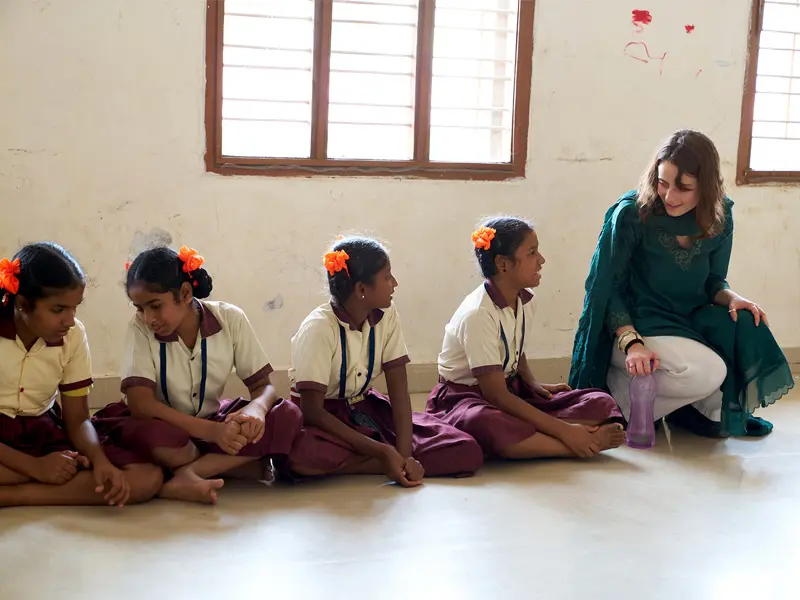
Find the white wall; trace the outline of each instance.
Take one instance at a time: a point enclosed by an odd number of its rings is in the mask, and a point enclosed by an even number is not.
[[[539,357],[568,356],[582,301],[582,287],[605,208],[632,186],[660,139],[679,127],[701,128],[718,143],[732,197],[736,200],[737,234],[730,279],[736,290],[759,301],[768,311],[779,341],[786,347],[800,346],[800,243],[796,231],[800,209],[800,187],[737,188],[733,185],[750,0],[680,0],[652,3],[653,23],[637,35],[630,21],[631,3],[618,0],[538,0],[528,177],[504,184],[360,179],[313,179],[227,178],[204,173],[204,0],[3,0],[0,4],[0,255],[8,255],[24,242],[54,238],[75,253],[93,280],[82,316],[89,330],[97,376],[115,375],[124,327],[132,313],[122,288],[123,264],[138,243],[159,231],[201,250],[215,279],[216,296],[244,307],[277,367],[288,367],[291,336],[304,316],[323,300],[320,256],[335,235],[350,229],[374,234],[389,241],[400,287],[396,296],[413,360],[435,361],[443,326],[463,296],[479,282],[468,237],[481,216],[504,211],[535,219],[548,263],[540,290]],[[660,77],[658,63],[645,63],[623,56],[626,43],[646,40],[653,55],[669,51]],[[280,296],[281,308],[266,309],[266,302]],[[683,24],[696,24],[695,32],[687,36]]]

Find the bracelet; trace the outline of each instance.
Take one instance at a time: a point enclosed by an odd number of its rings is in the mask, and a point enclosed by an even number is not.
[[[626,345],[624,350],[624,354],[627,355],[631,347],[637,344],[642,344],[640,345],[644,346],[644,341],[641,339],[637,338],[632,340]]]
[[[644,344],[642,337],[634,330],[629,330],[620,335],[617,341],[617,345],[618,349],[622,352],[626,352],[627,348],[633,340],[640,340]]]

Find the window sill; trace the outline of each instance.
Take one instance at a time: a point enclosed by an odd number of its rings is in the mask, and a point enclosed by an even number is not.
[[[344,160],[340,161],[308,159],[253,159],[233,157],[223,157],[219,160],[210,160],[207,156],[206,165],[207,172],[223,175],[242,175],[272,177],[373,177],[418,179],[488,181],[503,181],[525,177],[525,167],[513,164],[429,163],[420,164],[413,161],[366,161]]]
[[[741,170],[737,173],[736,184],[740,186],[753,185],[796,185],[800,184],[800,171],[757,171],[746,169]]]

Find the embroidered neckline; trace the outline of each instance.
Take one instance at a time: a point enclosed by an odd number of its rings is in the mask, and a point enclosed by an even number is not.
[[[659,230],[658,235],[659,242],[669,251],[678,266],[683,270],[688,270],[694,257],[699,253],[703,240],[697,239],[693,240],[691,246],[687,248],[682,246],[679,242],[676,235],[669,234],[663,230]]]

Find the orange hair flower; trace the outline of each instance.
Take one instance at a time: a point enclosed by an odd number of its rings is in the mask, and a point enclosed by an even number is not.
[[[126,271],[129,271],[131,266],[132,266],[132,262],[131,261],[127,261],[126,263],[125,261],[124,267]]]
[[[19,289],[19,280],[17,276],[20,272],[20,260],[16,259],[10,261],[4,257],[0,262],[0,288],[5,290],[11,294],[17,294]]]
[[[179,259],[183,262],[183,271],[186,273],[191,275],[192,272],[198,269],[204,264],[204,260],[203,256],[200,256],[195,249],[184,246],[182,246],[178,254]]]
[[[324,265],[330,276],[334,276],[338,272],[344,269],[349,277],[349,271],[346,262],[349,258],[349,255],[343,250],[327,252],[323,257],[324,261]]]
[[[489,250],[491,246],[491,242],[496,236],[496,229],[482,226],[472,233],[472,240],[476,249],[480,249]]]

